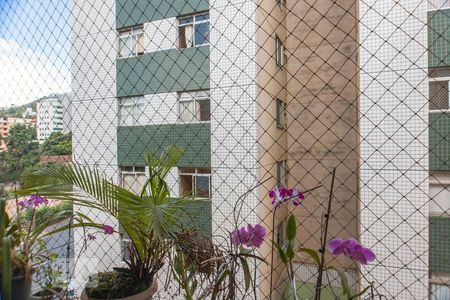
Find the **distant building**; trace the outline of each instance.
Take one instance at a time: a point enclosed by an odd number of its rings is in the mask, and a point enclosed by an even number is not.
[[[71,122],[70,111],[70,102],[71,97],[70,94],[53,94],[39,99],[37,103],[37,135],[38,141],[41,145],[53,132],[62,132],[67,133],[71,130],[70,126]]]
[[[36,111],[34,111],[32,107],[27,107],[23,113],[22,116],[23,118],[34,119],[35,119],[37,115]]]
[[[1,151],[5,151],[7,150],[6,141],[9,135],[9,132],[12,126],[16,124],[26,124],[30,126],[35,127],[36,125],[36,119],[34,118],[19,118],[13,117],[1,116],[0,119],[0,133],[1,137],[0,146],[0,153]]]

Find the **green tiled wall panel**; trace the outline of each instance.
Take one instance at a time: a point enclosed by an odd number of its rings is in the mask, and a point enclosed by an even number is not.
[[[118,143],[118,164],[124,166],[145,166],[144,153],[150,151],[157,153],[161,153],[171,145],[176,145],[180,147],[185,151],[183,156],[177,164],[180,167],[209,167],[211,164],[211,131],[209,123],[194,123],[190,124],[169,124],[125,127],[119,127],[117,139]]]
[[[431,272],[440,273],[450,273],[450,218],[446,217],[430,217],[429,238],[430,249],[429,252],[429,263]]]
[[[428,14],[428,64],[429,67],[441,67],[450,66],[450,9],[443,9],[441,10],[429,11]]]
[[[207,10],[209,9],[209,0],[116,0],[116,27],[121,28],[158,20],[166,18],[175,17],[179,16]]]
[[[450,113],[446,112],[438,112],[434,113],[429,113],[429,166],[430,170],[450,170]]]
[[[210,200],[193,200],[188,203],[186,210],[185,215],[183,215],[180,221],[181,225],[182,225],[196,229],[205,237],[210,238],[212,237],[212,205]]]
[[[172,92],[203,89],[209,89],[210,68],[209,57],[210,51],[209,46],[203,46],[194,48],[178,49],[173,49],[149,53],[139,56],[121,59],[117,59],[117,96],[120,97]]]

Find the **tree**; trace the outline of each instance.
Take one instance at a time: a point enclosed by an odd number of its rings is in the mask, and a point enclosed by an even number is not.
[[[53,132],[45,141],[42,147],[42,155],[54,156],[61,155],[72,155],[72,137],[71,133],[65,134],[61,132]]]
[[[16,124],[11,127],[6,141],[7,151],[2,154],[2,181],[19,180],[23,171],[28,168],[31,168],[39,162],[39,147],[36,136],[36,129],[25,124]]]

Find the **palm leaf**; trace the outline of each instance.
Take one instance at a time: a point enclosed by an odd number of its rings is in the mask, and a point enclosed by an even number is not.
[[[183,151],[174,146],[168,148],[167,153],[158,157],[150,152],[145,155],[145,159],[148,165],[149,177],[146,181],[141,193],[137,195],[109,181],[97,170],[86,166],[74,165],[52,165],[25,177],[23,190],[18,192],[19,196],[29,195],[36,193],[54,200],[70,201],[79,205],[100,210],[108,213],[116,219],[130,239],[141,261],[146,262],[156,242],[162,242],[166,239],[175,236],[177,222],[183,214],[187,204],[186,198],[170,199],[170,190],[165,181],[166,176],[182,155]],[[93,222],[85,222],[94,228]]]

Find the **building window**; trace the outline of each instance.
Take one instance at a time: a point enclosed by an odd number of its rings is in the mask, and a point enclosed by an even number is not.
[[[180,194],[183,196],[189,196],[197,198],[211,198],[211,172],[209,168],[179,168],[180,176]]]
[[[144,36],[143,25],[125,30],[119,32],[119,57],[128,57],[132,56],[141,55],[144,53]]]
[[[283,44],[281,40],[278,36],[276,36],[275,41],[275,42],[276,62],[277,66],[282,67],[284,66],[285,60],[285,55],[284,51],[285,51]]]
[[[431,79],[429,83],[429,110],[449,110],[449,98],[450,100],[449,94],[450,90],[449,85],[449,81],[440,81],[437,79]]]
[[[140,194],[143,187],[145,183],[147,178],[145,172],[145,167],[137,166],[120,166],[120,172],[121,186],[126,189],[136,194]]]
[[[209,12],[191,16],[185,17],[179,19],[178,23],[179,35],[179,48],[186,48],[204,45],[209,43]]]
[[[434,10],[432,9],[438,9],[449,8],[450,6],[450,0],[428,0],[428,9]]]
[[[137,166],[120,166],[120,185],[124,188],[135,194],[140,194],[142,189],[145,184],[147,177],[145,171],[145,167]],[[129,249],[131,242],[125,231],[123,231],[122,227],[119,227],[119,232],[121,233],[122,237],[121,243],[122,257],[123,260],[129,260],[130,256]]]
[[[280,187],[284,187],[286,186],[287,168],[287,163],[284,159],[284,161],[277,162],[277,186]]]
[[[283,245],[284,243],[284,221],[283,221],[279,223],[277,227],[277,244],[279,245]]]
[[[276,99],[276,122],[277,128],[283,129],[284,127],[285,129],[285,104],[282,100],[278,99]]]
[[[284,1],[286,0],[277,0],[277,3],[281,9],[282,8],[284,7],[286,2]]]
[[[198,91],[196,92],[187,92],[179,93],[179,118],[180,122],[191,122],[210,121],[211,117],[210,106],[210,102],[209,91]]]
[[[137,97],[131,97],[123,98],[119,99],[119,126],[132,126],[139,125],[139,121],[144,112],[145,99],[142,95]]]
[[[442,284],[431,284],[431,292],[430,299],[433,300],[449,300],[450,298],[450,288],[448,285]]]

